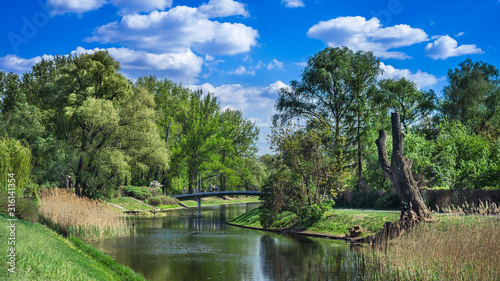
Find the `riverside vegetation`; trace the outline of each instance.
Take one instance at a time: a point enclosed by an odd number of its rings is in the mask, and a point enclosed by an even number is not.
[[[51,189],[42,191],[39,211],[41,221],[57,231],[69,236],[74,236],[88,241],[102,239],[108,237],[130,235],[133,231],[126,218],[112,207],[103,202],[82,197],[77,196],[68,190],[56,189]]]
[[[437,222],[420,225],[411,231],[391,241],[389,246],[380,250],[366,250],[364,255],[358,261],[365,269],[364,280],[487,280],[498,280],[500,273],[500,264],[498,260],[500,252],[500,208],[494,204],[482,204],[476,207],[467,205],[460,207],[452,207],[442,210],[449,214],[438,216]]]

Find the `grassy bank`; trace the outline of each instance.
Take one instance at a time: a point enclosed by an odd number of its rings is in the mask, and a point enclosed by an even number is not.
[[[136,273],[131,269],[117,263],[109,257],[74,237],[67,239],[57,234],[45,226],[35,223],[18,220],[16,224],[15,249],[16,261],[15,274],[9,273],[7,269],[6,258],[8,254],[7,244],[0,248],[0,254],[2,261],[0,268],[0,280],[145,280],[141,275]],[[0,215],[0,237],[5,238],[9,235],[8,223],[6,215]]]
[[[399,212],[378,211],[352,210],[348,209],[335,209],[337,210],[327,211],[321,220],[314,223],[304,222],[300,222],[297,216],[292,213],[282,213],[271,227],[273,229],[285,229],[299,231],[306,233],[315,233],[336,236],[343,236],[348,234],[348,228],[355,225],[361,225],[365,231],[363,232],[362,236],[366,236],[374,234],[380,230],[386,221],[397,221],[399,218]],[[237,225],[258,228],[262,228],[260,224],[260,210],[257,208],[227,222]]]
[[[119,205],[127,209],[128,210],[152,210],[152,208],[142,203],[131,197],[119,196],[121,197],[114,198],[110,200],[111,203]]]

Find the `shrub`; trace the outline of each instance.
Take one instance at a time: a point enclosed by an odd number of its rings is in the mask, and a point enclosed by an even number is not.
[[[151,197],[152,196],[150,192],[148,187],[141,187],[131,186],[127,186],[123,188],[122,191],[125,195],[133,197],[140,200],[145,200]]]
[[[149,190],[152,195],[152,196],[156,197],[162,195],[163,193],[162,189],[160,188],[150,187]]]
[[[162,196],[160,197],[163,205],[175,205],[179,204],[179,200],[175,198],[167,196]]]
[[[158,206],[162,204],[162,201],[160,197],[156,196],[154,197],[150,197],[148,200],[148,204],[150,204],[154,206]]]

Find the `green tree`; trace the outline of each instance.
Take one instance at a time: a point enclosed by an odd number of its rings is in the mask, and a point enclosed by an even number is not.
[[[472,62],[469,58],[459,64],[459,67],[448,71],[448,85],[445,86],[443,91],[444,95],[441,107],[442,114],[446,118],[459,121],[476,133],[480,133],[490,125],[496,128],[500,127],[500,87],[499,70],[494,66],[484,62]]]
[[[250,121],[244,118],[241,111],[227,109],[221,113],[220,134],[220,139],[218,169],[219,187],[223,190],[228,189],[227,182],[232,189],[238,185],[243,184],[242,179],[242,174],[247,174],[247,179],[250,172],[246,164],[253,163],[246,160],[252,156],[257,149],[255,145],[259,132],[258,128]]]
[[[182,131],[180,138],[178,147],[174,151],[176,159],[185,163],[188,180],[189,193],[193,193],[193,189],[196,184],[196,180],[199,174],[219,161],[218,151],[221,144],[220,131],[221,114],[219,105],[216,98],[210,94],[203,95],[201,91],[191,92],[188,110],[184,112],[180,119]]]
[[[302,74],[302,81],[292,81],[290,88],[282,88],[276,105],[277,113],[274,117],[274,121],[286,122],[297,117],[316,121],[323,124],[333,132],[333,140],[340,140],[343,133],[347,139],[347,145],[351,148],[350,159],[357,170],[359,185],[362,180],[363,160],[373,139],[371,126],[375,117],[372,106],[375,99],[374,90],[377,76],[380,72],[378,59],[375,58],[371,52],[354,52],[345,47],[341,48],[327,48],[309,59],[308,63]],[[336,151],[343,146],[338,143],[333,145]]]
[[[383,94],[382,97],[387,103],[388,109],[393,112],[400,112],[401,123],[405,132],[407,131],[409,127],[429,116],[434,109],[435,109],[436,97],[433,91],[418,91],[416,83],[405,78],[398,79],[400,80],[386,79],[378,82]]]
[[[48,105],[46,112],[52,133],[65,143],[66,162],[75,176],[76,194],[92,197],[107,193],[131,177],[131,169],[147,170],[152,164],[168,165],[168,151],[160,140],[155,121],[154,101],[153,95],[143,88],[133,89],[125,78],[119,72],[119,64],[105,51],[71,57],[68,62],[60,65],[53,81],[46,83],[41,91],[45,93],[44,98]]]

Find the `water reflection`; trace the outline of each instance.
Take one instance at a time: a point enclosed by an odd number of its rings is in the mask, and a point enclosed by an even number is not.
[[[204,208],[200,218],[195,209],[174,211],[164,218],[136,218],[136,236],[110,239],[93,244],[94,246],[113,256],[119,262],[125,264],[142,273],[148,280],[352,280],[352,273],[356,271],[354,260],[356,256],[355,252],[350,250],[348,245],[343,242],[297,236],[288,236],[239,228],[226,225],[224,220],[237,216],[259,205],[253,204],[240,204]]]

